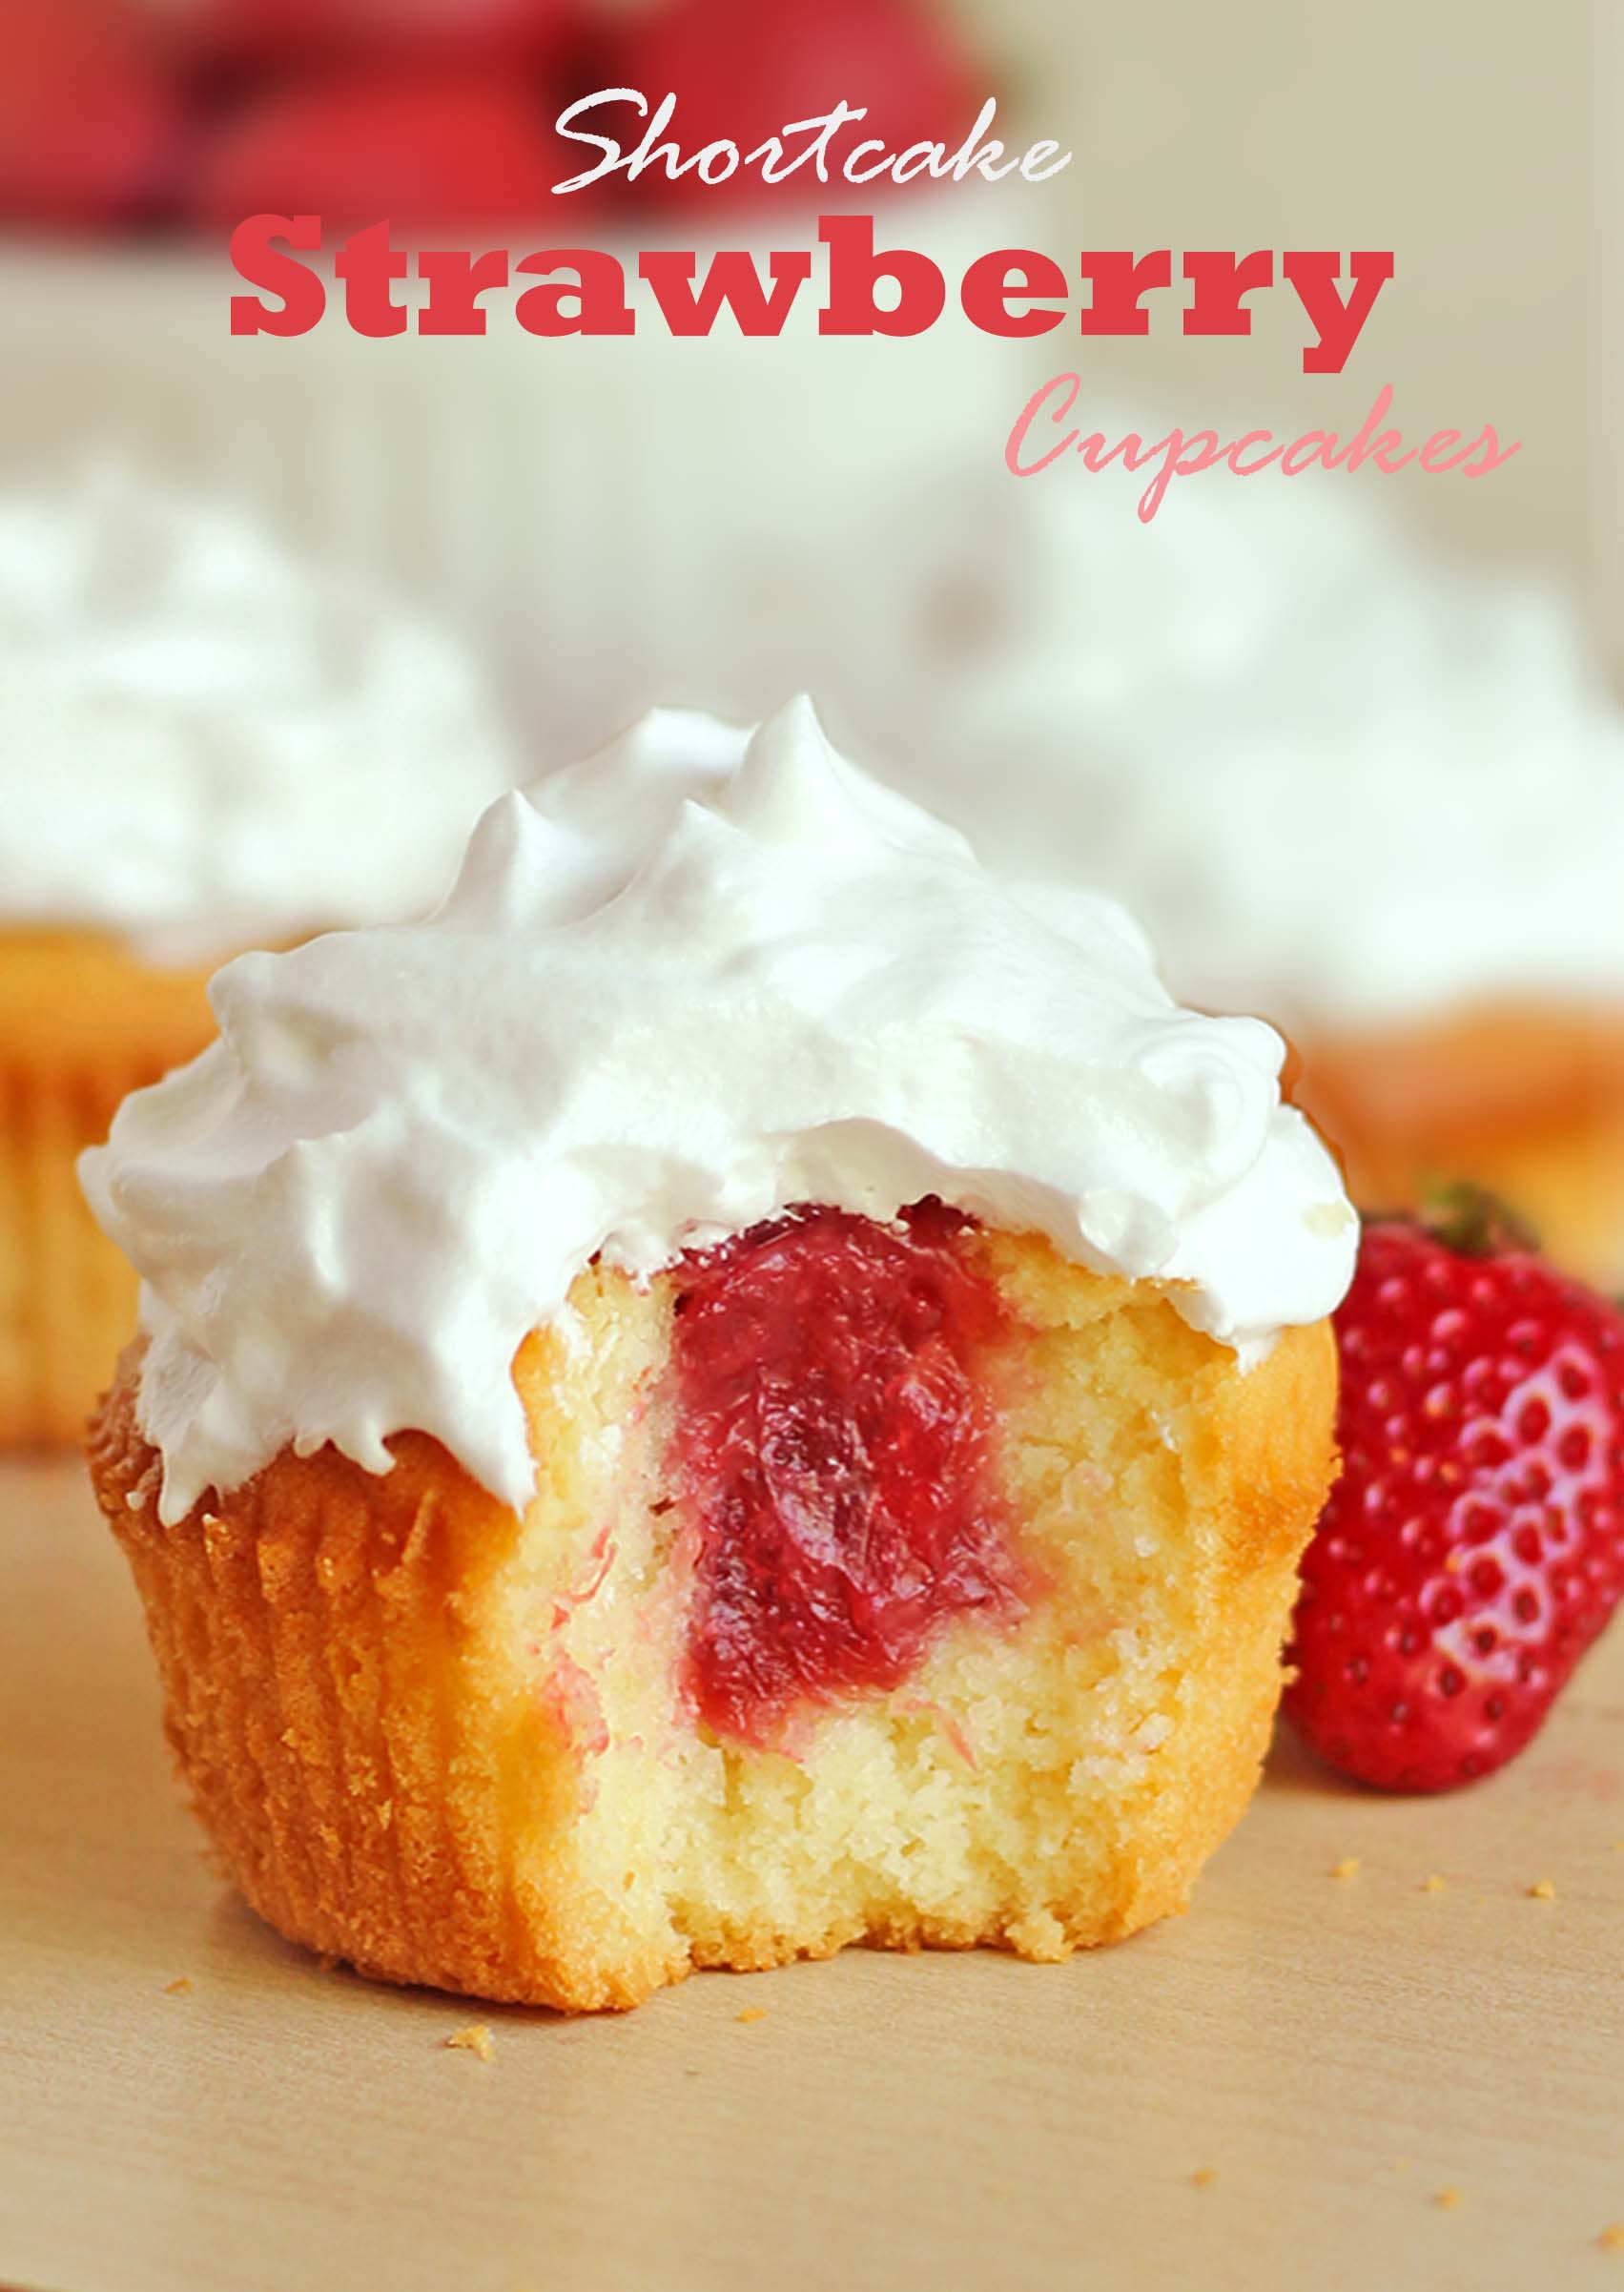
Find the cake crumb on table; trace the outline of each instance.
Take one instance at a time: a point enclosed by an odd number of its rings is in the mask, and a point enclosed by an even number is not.
[[[1349,1855],[1345,1857],[1333,1867],[1329,1874],[1335,1879],[1347,1879],[1357,1874],[1362,1869],[1361,1858]]]
[[[768,2008],[758,2006],[747,2008],[739,2012],[735,2017],[738,2022],[746,2024],[754,2023],[767,2017]]]
[[[1450,2211],[1457,2209],[1462,2201],[1462,2191],[1453,2185],[1441,2188],[1435,2195],[1432,2200],[1435,2207],[1442,2210]]]
[[[1529,1887],[1528,1891],[1530,1898],[1551,1901],[1556,1899],[1556,1889],[1552,1881],[1547,1877],[1541,1877]]]
[[[494,2053],[494,2041],[490,2026],[483,2022],[473,2022],[451,2034],[444,2041],[446,2049],[466,2051],[476,2055],[482,2062],[490,2062]]]
[[[1600,2231],[1596,2240],[1600,2250],[1612,2253],[1624,2253],[1624,2221],[1615,2221],[1609,2224]]]
[[[1429,1875],[1423,1883],[1420,1890],[1432,1895],[1446,1891],[1447,1883],[1443,1875],[1433,1873]]]
[[[1205,2189],[1213,2185],[1217,2178],[1216,2170],[1208,2165],[1194,2170],[1190,2176],[1191,2185],[1198,2189]]]
[[[193,1987],[192,1979],[184,1974],[171,1981],[164,1986],[164,1994],[182,1995],[191,1993]]]

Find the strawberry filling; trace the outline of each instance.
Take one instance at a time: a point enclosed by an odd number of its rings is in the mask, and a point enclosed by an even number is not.
[[[976,1357],[1003,1324],[997,1295],[966,1249],[969,1222],[933,1199],[915,1205],[894,1228],[822,1207],[793,1210],[679,1264],[672,1370],[678,1410],[669,1460],[694,1542],[694,1584],[685,1658],[687,1690],[701,1719],[716,1736],[764,1745],[798,1704],[901,1683],[949,1618],[971,1613],[1004,1621],[1021,1612],[1026,1585],[992,1475],[990,1410]]]

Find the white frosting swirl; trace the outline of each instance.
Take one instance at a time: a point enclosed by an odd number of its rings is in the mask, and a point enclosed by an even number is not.
[[[160,493],[114,471],[100,471],[71,494],[0,500],[0,922],[113,930],[156,961],[199,960],[327,927],[416,915],[444,892],[474,818],[518,774],[470,659],[442,630],[337,576],[314,572],[234,516]]]
[[[93,1208],[145,1277],[141,1424],[164,1455],[163,1518],[246,1478],[288,1443],[306,1453],[328,1441],[374,1472],[387,1468],[387,1436],[407,1427],[436,1435],[493,1493],[520,1505],[534,1476],[509,1366],[525,1332],[562,1312],[572,1278],[596,1253],[643,1276],[684,1249],[809,1200],[885,1218],[932,1191],[1001,1229],[1036,1229],[1088,1266],[1178,1282],[1185,1318],[1238,1348],[1328,1312],[1350,1277],[1356,1229],[1328,1153],[1278,1092],[1281,1041],[1260,1022],[1203,1018],[1171,1002],[1136,925],[1107,899],[994,878],[957,834],[834,755],[804,700],[749,735],[702,716],[657,712],[614,749],[486,812],[453,896],[422,924],[327,937],[287,955],[245,955],[213,982],[221,1040],[186,1069],[132,1098],[81,1170]]]

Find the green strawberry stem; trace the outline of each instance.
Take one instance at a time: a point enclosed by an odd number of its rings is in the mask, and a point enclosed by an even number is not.
[[[1538,1252],[1538,1237],[1527,1222],[1491,1190],[1465,1180],[1432,1182],[1423,1187],[1418,1208],[1419,1222],[1436,1240],[1455,1253],[1467,1257],[1489,1257],[1509,1249]]]

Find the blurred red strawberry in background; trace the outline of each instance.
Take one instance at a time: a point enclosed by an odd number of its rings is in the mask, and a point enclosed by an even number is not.
[[[189,219],[217,233],[256,212],[319,212],[335,225],[379,220],[485,227],[547,212],[551,184],[592,164],[591,147],[560,140],[553,122],[567,101],[614,85],[678,99],[670,134],[689,155],[722,138],[748,152],[791,122],[823,114],[843,98],[868,114],[844,132],[836,155],[872,137],[895,153],[917,141],[957,143],[987,92],[972,75],[942,10],[927,0],[645,0],[634,10],[609,0],[0,0],[0,222],[102,228]],[[691,172],[673,185],[655,168],[635,187],[647,200],[717,208],[771,196],[752,174],[709,188]],[[872,196],[801,171],[776,196],[799,203]],[[644,125],[622,104],[594,122],[630,147]],[[616,200],[628,189],[619,176],[603,187]],[[571,229],[586,201],[570,200]]]
[[[396,62],[434,55],[462,59],[504,57],[530,62],[550,57],[577,26],[575,0],[168,0],[164,10],[176,37],[196,54],[239,65],[308,63],[315,59]]]
[[[227,121],[210,142],[193,189],[191,207],[199,222],[227,232],[248,215],[266,212],[319,214],[332,227],[376,221],[476,227],[504,224],[537,215],[548,204],[551,184],[562,171],[554,156],[550,113],[520,81],[495,70],[417,71],[341,75],[271,92]]]
[[[6,0],[0,10],[0,213],[36,225],[84,227],[137,217],[165,191],[176,169],[183,128],[179,101],[160,57],[149,13],[126,0]]]
[[[976,84],[944,12],[906,0],[662,0],[650,10],[627,16],[608,44],[603,84],[636,88],[654,108],[668,92],[678,99],[668,135],[689,156],[717,138],[734,141],[743,155],[792,121],[822,115],[841,100],[867,107],[867,118],[844,130],[834,155],[873,137],[895,153],[915,142],[942,140],[952,149],[971,126],[988,90]],[[661,168],[642,175],[640,184],[660,200],[719,202],[772,196],[752,173],[708,188],[694,171],[670,183]],[[777,196],[805,200],[821,189],[810,167],[790,177]],[[630,107],[617,107],[604,126],[626,145],[633,141]],[[589,147],[579,147],[582,166],[590,165]]]

